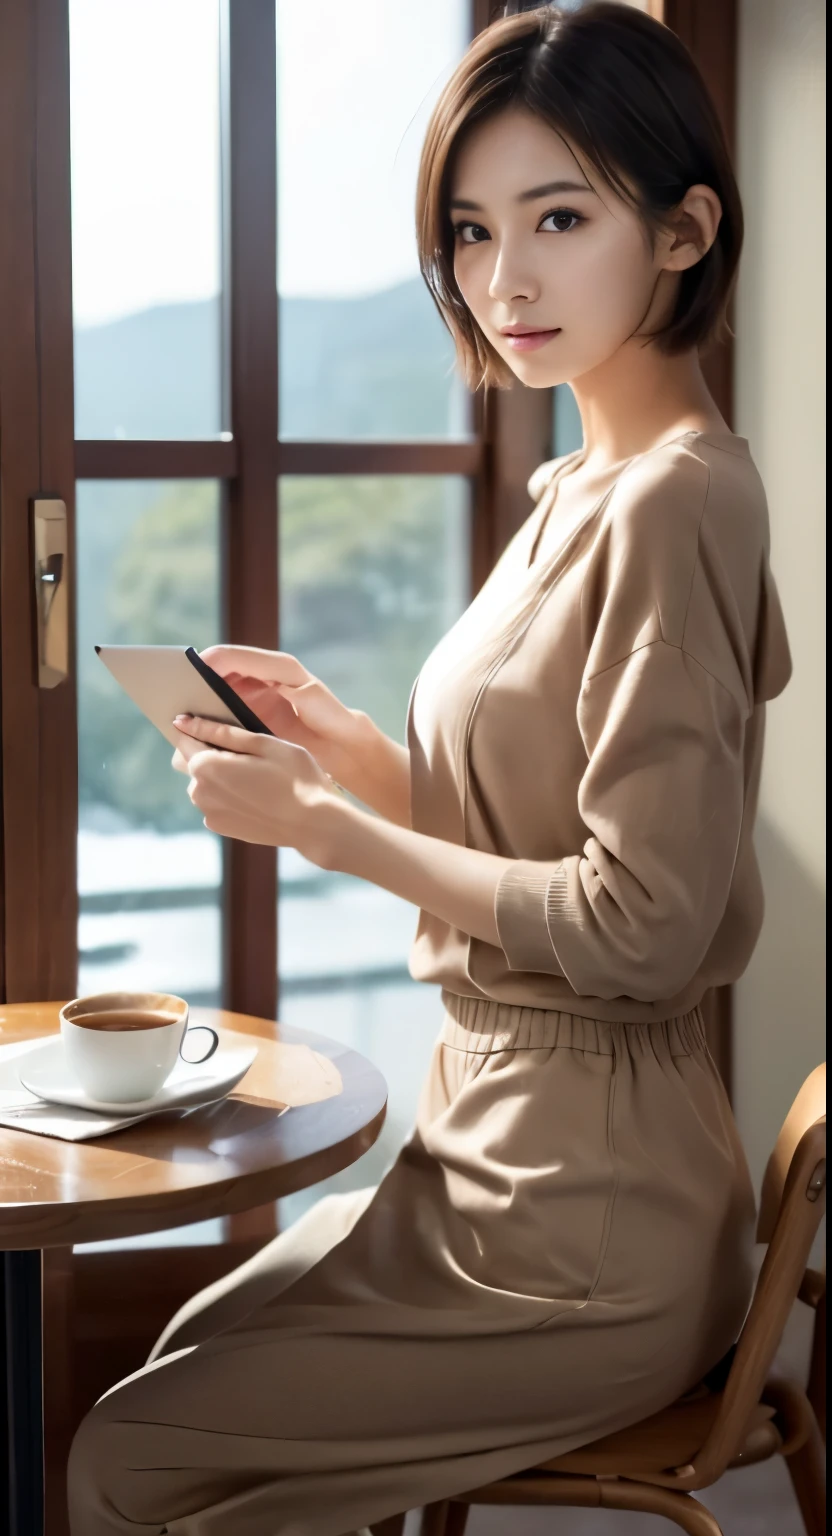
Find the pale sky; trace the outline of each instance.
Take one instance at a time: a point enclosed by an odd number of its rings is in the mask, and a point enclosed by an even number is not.
[[[76,325],[97,324],[153,305],[207,298],[219,287],[218,76],[218,5],[209,0],[70,0],[72,121],[73,280]],[[412,207],[419,150],[432,103],[465,47],[468,0],[278,0],[279,267],[283,295],[348,295],[372,292],[417,274]]]

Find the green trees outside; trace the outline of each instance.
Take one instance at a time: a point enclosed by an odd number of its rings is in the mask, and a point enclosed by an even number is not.
[[[289,477],[280,484],[280,544],[281,648],[293,652],[351,706],[366,709],[388,733],[401,740],[411,685],[429,651],[465,605],[467,573],[467,485],[442,477],[378,477]],[[81,601],[87,588],[91,604],[80,625],[80,799],[82,807],[108,805],[128,822],[167,831],[194,829],[194,812],[170,768],[170,748],[95,659],[90,642],[207,645],[218,640],[221,532],[217,487],[207,482],[181,482],[161,487],[149,503],[119,518],[119,486],[110,486],[107,553],[86,544],[82,519],[79,546]],[[89,528],[102,526],[98,508]],[[84,580],[87,556],[91,580]]]

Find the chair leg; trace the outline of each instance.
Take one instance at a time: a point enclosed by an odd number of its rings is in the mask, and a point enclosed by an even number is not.
[[[631,1482],[622,1479],[606,1480],[599,1483],[602,1507],[629,1510],[660,1515],[677,1525],[691,1536],[724,1536],[713,1514],[690,1495],[656,1485]]]
[[[369,1528],[370,1536],[403,1536],[405,1519],[405,1514],[398,1514],[374,1523]]]
[[[452,1501],[449,1506],[449,1510],[446,1522],[444,1536],[464,1536],[470,1511],[470,1504]]]
[[[802,1446],[786,1459],[786,1463],[803,1520],[807,1536],[822,1536],[825,1531],[826,1497],[823,1444],[817,1424],[813,1422],[809,1438]]]
[[[443,1500],[436,1503],[423,1507],[420,1526],[420,1536],[446,1536],[449,1512],[451,1507],[449,1501]]]

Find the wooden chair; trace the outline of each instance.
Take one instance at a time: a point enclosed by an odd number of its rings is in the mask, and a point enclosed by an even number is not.
[[[808,1536],[820,1536],[825,1530],[824,1440],[825,1436],[825,1275],[806,1267],[825,1208],[825,1063],[804,1082],[781,1131],[764,1176],[757,1240],[768,1245],[747,1318],[736,1346],[726,1359],[722,1382],[717,1369],[702,1385],[671,1406],[636,1425],[503,1480],[459,1494],[423,1510],[421,1536],[463,1536],[471,1504],[589,1506],[660,1514],[694,1536],[723,1536],[715,1517],[691,1494],[714,1484],[728,1468],[753,1464],[779,1454],[785,1457]],[[796,1297],[816,1310],[812,1359],[808,1389],[774,1372],[773,1361]],[[403,1516],[374,1527],[379,1536],[399,1536]]]

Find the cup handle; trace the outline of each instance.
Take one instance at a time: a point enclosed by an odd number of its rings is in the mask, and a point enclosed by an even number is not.
[[[210,1059],[218,1047],[219,1039],[218,1032],[208,1025],[193,1025],[186,1030],[180,1045],[179,1055],[189,1064],[201,1064]],[[199,1058],[191,1058],[183,1055],[182,1047],[187,1039],[200,1030],[209,1033],[212,1037],[212,1043],[205,1055]]]

